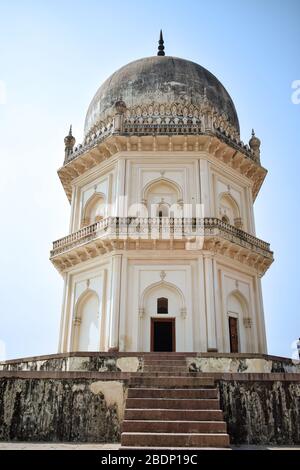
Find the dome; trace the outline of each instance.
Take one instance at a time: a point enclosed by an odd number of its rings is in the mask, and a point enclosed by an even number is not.
[[[111,75],[100,87],[91,102],[86,116],[84,132],[86,136],[93,132],[109,119],[115,112],[114,106],[116,102],[122,100],[125,104],[127,109],[152,105],[165,105],[180,104],[184,106],[202,106],[205,99],[211,104],[218,115],[225,117],[228,123],[239,136],[239,122],[233,101],[224,87],[216,77],[203,67],[193,62],[179,58],[168,56],[154,56],[137,60],[124,66]]]

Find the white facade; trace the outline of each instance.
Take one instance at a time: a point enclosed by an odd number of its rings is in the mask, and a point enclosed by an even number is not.
[[[166,242],[166,248],[153,241],[152,245],[133,249],[113,249],[64,269],[65,289],[62,316],[59,351],[92,350],[151,351],[151,318],[175,318],[175,351],[207,351],[230,352],[229,316],[237,317],[238,331],[238,352],[266,353],[266,344],[263,309],[260,284],[260,274],[257,268],[245,265],[239,261],[207,249],[198,249],[185,243],[184,247],[172,250]],[[226,217],[226,223],[242,226],[245,231],[255,236],[251,181],[204,152],[183,153],[161,152],[138,152],[122,151],[73,180],[70,231],[74,233],[83,227],[108,216],[148,216],[158,217],[162,209],[162,221],[167,220],[173,207],[175,217]],[[168,314],[157,314],[157,298],[168,298]]]

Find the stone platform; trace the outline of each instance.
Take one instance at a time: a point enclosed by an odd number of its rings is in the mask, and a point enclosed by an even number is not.
[[[18,359],[0,363],[0,440],[5,441],[48,441],[116,443],[121,441],[123,446],[146,446],[227,447],[231,444],[284,445],[300,444],[300,365],[291,359],[255,354],[161,353],[85,353],[81,352]]]

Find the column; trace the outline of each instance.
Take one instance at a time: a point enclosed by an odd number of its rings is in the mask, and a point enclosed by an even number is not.
[[[215,256],[212,260],[213,266],[214,291],[215,318],[216,324],[216,338],[217,348],[219,352],[224,351],[223,336],[223,318],[221,305],[220,288],[220,282],[218,272],[218,268],[216,258],[215,260]]]
[[[111,280],[111,306],[110,317],[109,340],[109,350],[119,350],[119,332],[120,310],[120,294],[121,280],[121,276],[122,254],[113,254],[112,257]]]
[[[202,210],[203,214],[202,216],[205,217],[210,217],[213,213],[211,209],[211,200],[210,181],[210,177],[209,164],[206,160],[200,159],[200,185],[201,203],[203,206]]]
[[[207,333],[207,352],[217,352],[216,324],[215,303],[214,288],[215,290],[214,281],[213,258],[212,254],[204,254],[204,261],[205,283],[206,305]]]
[[[194,310],[200,319],[199,333],[195,334],[195,341],[194,343],[195,347],[195,351],[207,352],[207,330],[206,307],[205,289],[205,285],[204,262],[201,254],[198,261],[198,272],[197,281],[198,287],[196,292],[198,297],[198,302],[196,301],[194,306]],[[199,309],[197,312],[197,304]]]
[[[256,318],[256,323],[258,331],[258,352],[265,354],[267,354],[267,344],[266,337],[265,324],[263,304],[263,300],[261,286],[261,279],[257,278],[255,278],[256,295],[257,301],[256,303],[258,306]]]
[[[66,299],[68,290],[67,287],[67,275],[65,272],[63,275],[64,282],[63,297],[63,299],[61,313],[60,327],[59,340],[58,349],[58,353],[66,352],[65,341],[65,330],[66,324],[65,326],[66,320]]]
[[[120,314],[119,329],[119,351],[125,351],[127,346],[125,342],[126,334],[126,325],[127,303],[127,292],[128,288],[127,279],[128,275],[127,271],[128,261],[127,257],[123,256],[122,260],[121,275],[121,279],[120,283],[121,287],[120,302],[120,309],[119,316]]]
[[[116,182],[116,186],[115,200],[116,202],[114,215],[120,217],[125,217],[127,214],[127,202],[125,198],[125,181],[126,163],[126,159],[120,159],[117,164],[117,170],[115,174]]]

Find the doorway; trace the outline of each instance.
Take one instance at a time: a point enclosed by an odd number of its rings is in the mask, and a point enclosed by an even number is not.
[[[238,331],[238,319],[234,317],[229,316],[229,325],[230,345],[230,352],[233,353],[238,353],[239,351]]]
[[[151,318],[151,352],[175,352],[175,318],[167,318],[169,319],[161,318]]]

